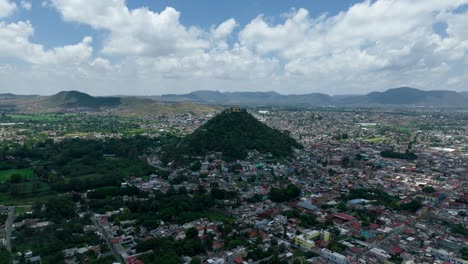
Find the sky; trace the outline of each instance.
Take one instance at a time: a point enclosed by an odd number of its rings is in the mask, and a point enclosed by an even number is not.
[[[185,93],[196,90],[239,91],[274,91],[284,94],[324,93],[331,94],[360,94],[405,86],[426,90],[443,90],[468,91],[468,0],[374,0],[362,1],[340,0],[111,0],[0,0],[0,93],[33,94],[49,95],[64,90],[77,90],[94,95],[155,95],[171,93]]]

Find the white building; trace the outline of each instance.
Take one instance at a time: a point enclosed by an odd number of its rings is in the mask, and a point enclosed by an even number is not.
[[[321,249],[321,253],[320,255],[322,259],[328,263],[341,264],[346,264],[350,263],[346,257],[346,256],[343,255],[336,252],[334,252],[324,248],[325,249]]]

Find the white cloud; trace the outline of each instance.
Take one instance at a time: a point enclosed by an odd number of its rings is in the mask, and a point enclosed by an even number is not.
[[[22,8],[29,11],[30,10],[32,9],[32,6],[31,2],[25,1],[21,1],[20,3]]]
[[[400,86],[412,86],[424,89],[446,89],[467,90],[468,40],[468,13],[456,9],[463,5],[468,4],[468,0],[382,0],[361,2],[333,16],[325,14],[314,17],[305,9],[293,9],[287,14],[281,16],[281,22],[273,23],[260,15],[242,27],[233,17],[206,29],[182,24],[179,19],[181,14],[171,6],[159,12],[143,8],[129,9],[124,0],[48,0],[42,2],[57,9],[65,22],[87,24],[105,37],[102,44],[94,53],[91,37],[84,37],[82,41],[76,44],[52,48],[30,41],[35,29],[28,20],[11,23],[0,22],[0,57],[12,57],[29,63],[29,67],[18,68],[11,65],[0,66],[0,74],[9,74],[9,81],[18,82],[18,86],[28,90],[27,81],[43,87],[56,86],[56,91],[64,89],[86,89],[94,94],[116,93],[135,93],[154,94],[203,89],[232,90],[277,90],[284,93],[324,92],[329,93],[359,93]],[[433,28],[436,23],[446,25],[445,32],[439,32]],[[6,87],[0,77],[0,89]],[[13,3],[0,0],[0,15],[2,3]]]
[[[423,89],[442,89],[446,88],[463,89],[463,87],[450,86],[446,82],[456,61],[467,60],[466,54],[468,50],[467,41],[468,13],[456,14],[452,11],[468,1],[455,0],[439,1],[399,1],[382,0],[374,2],[368,1],[357,4],[335,16],[321,16],[313,19],[305,9],[294,10],[282,24],[270,25],[261,15],[244,27],[238,36],[241,43],[259,55],[278,56],[284,60],[284,70],[288,79],[297,78],[306,83],[308,79],[322,90],[332,87],[346,88],[359,85],[361,91],[388,88],[393,86],[414,84]],[[447,36],[443,37],[434,32],[433,25],[438,22],[447,23]],[[436,72],[441,68],[448,69],[442,73],[426,76],[420,72]]]
[[[103,49],[104,53],[109,54],[158,56],[185,53],[187,54],[208,47],[208,42],[201,38],[202,31],[197,28],[193,27],[188,28],[179,23],[179,19],[180,13],[173,8],[169,7],[159,13],[153,12],[145,8],[141,8],[130,10],[127,7],[124,0],[108,0],[92,1],[70,0],[52,0],[53,4],[62,15],[65,21],[76,22],[90,25],[96,29],[102,29],[110,31],[110,36],[105,42]]]
[[[17,7],[15,3],[9,0],[0,0],[0,18],[7,17],[11,15],[17,8]]]
[[[84,62],[91,58],[93,50],[90,44],[93,38],[89,37],[85,37],[82,42],[75,45],[69,45],[46,50],[42,45],[33,43],[29,39],[34,33],[34,29],[29,21],[24,22],[20,20],[20,22],[8,24],[4,22],[0,22],[0,57],[18,58],[34,65],[54,64],[63,66],[64,65],[76,65]]]
[[[235,27],[239,26],[235,20],[236,19],[230,19],[220,24],[218,27],[213,30],[212,34],[214,39],[224,39],[231,35]]]

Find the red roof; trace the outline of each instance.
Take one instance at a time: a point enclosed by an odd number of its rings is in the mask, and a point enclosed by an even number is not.
[[[361,230],[362,230],[360,223],[356,222],[354,222],[353,224],[352,222],[352,227],[355,229],[360,231]]]
[[[404,224],[400,222],[399,223],[395,223],[389,226],[392,228],[398,227]]]
[[[119,243],[121,241],[121,237],[118,237],[113,239],[110,241],[114,244]]]
[[[343,222],[343,220],[341,219],[337,219],[339,218],[333,220],[333,222],[337,224],[342,224]]]
[[[342,213],[335,213],[334,215],[335,217],[349,221],[352,221],[356,219],[352,216]]]
[[[224,243],[223,242],[215,241],[214,243],[213,241],[212,248],[214,249],[218,249],[224,246]]]
[[[391,250],[394,254],[400,254],[405,251],[404,250],[404,249],[397,247],[392,247]]]
[[[242,258],[241,257],[237,257],[233,259],[233,262],[237,264],[242,264],[243,262]]]
[[[138,256],[131,256],[126,258],[126,263],[129,264],[144,264],[144,262],[138,259]]]
[[[250,238],[253,238],[257,236],[257,234],[258,234],[256,230],[254,229],[255,230],[251,230],[249,233]]]
[[[351,250],[352,252],[356,253],[360,253],[362,250],[360,248],[356,247],[352,247]]]
[[[329,214],[324,218],[328,219],[332,219],[335,217],[331,214]]]

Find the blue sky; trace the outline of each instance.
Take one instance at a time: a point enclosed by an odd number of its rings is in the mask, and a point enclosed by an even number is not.
[[[318,92],[333,94],[363,93],[401,86],[410,86],[427,90],[433,89],[468,90],[468,0],[385,0],[363,1],[333,0],[279,0],[237,1],[203,0],[195,1],[177,0],[0,0],[0,92],[47,94],[74,89],[97,95],[116,94],[145,94],[181,93],[203,89],[229,91],[275,91],[287,94]]]
[[[239,0],[233,1],[221,0],[199,0],[195,1],[179,0],[168,0],[164,1],[154,0],[126,0],[128,8],[135,8],[146,7],[156,12],[161,12],[167,7],[172,7],[181,12],[180,22],[185,25],[192,25],[207,28],[211,26],[219,24],[230,18],[235,18],[240,25],[245,25],[260,14],[262,14],[272,21],[281,19],[280,15],[289,12],[294,8],[306,8],[314,17],[323,13],[336,14],[348,8],[353,4],[360,1],[338,0],[295,0],[275,1],[267,0],[259,1]],[[6,21],[29,20],[35,27],[35,33],[31,40],[43,44],[47,47],[52,47],[70,44],[78,42],[86,35],[93,36],[94,41],[93,46],[98,48],[106,32],[96,32],[90,27],[84,24],[72,23],[63,23],[60,14],[53,7],[42,8],[42,3],[39,0],[35,1],[30,1],[33,6],[30,10],[21,10]],[[20,6],[22,1],[16,0],[16,4]]]

